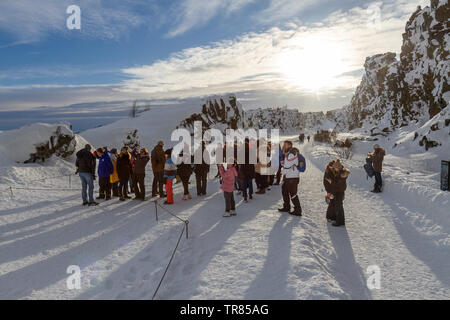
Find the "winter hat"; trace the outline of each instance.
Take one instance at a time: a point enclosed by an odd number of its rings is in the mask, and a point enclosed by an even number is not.
[[[375,144],[374,147],[374,149],[379,149],[380,147],[380,145],[379,144]]]
[[[333,166],[333,168],[340,170],[342,170],[344,167],[338,158],[334,163]]]

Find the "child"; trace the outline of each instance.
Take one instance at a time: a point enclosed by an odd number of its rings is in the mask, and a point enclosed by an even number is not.
[[[226,207],[226,211],[224,217],[236,216],[235,206],[234,193],[234,186],[235,180],[238,174],[235,168],[232,164],[227,164],[227,170],[225,170],[223,165],[219,165],[219,170],[222,181],[221,189],[223,190],[224,194],[225,201]]]
[[[175,164],[173,163],[171,155],[172,155],[172,149],[169,149],[165,151],[166,160],[164,170],[164,177],[166,181],[165,188],[166,188],[167,200],[163,203],[170,205],[174,203],[173,196],[173,190],[172,188],[173,180],[175,180],[177,173],[177,168]]]

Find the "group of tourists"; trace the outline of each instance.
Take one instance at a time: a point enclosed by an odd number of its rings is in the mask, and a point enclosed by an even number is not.
[[[181,182],[183,189],[182,201],[192,199],[189,188],[191,175],[195,175],[197,196],[201,197],[207,194],[208,174],[211,166],[204,144],[194,152],[201,152],[201,162],[194,163],[195,155],[191,157],[192,162],[186,161],[177,165],[173,158],[173,149],[164,150],[164,141],[159,141],[150,154],[146,148],[136,148],[132,150],[125,146],[118,152],[117,148],[109,151],[107,147],[99,148],[92,152],[92,147],[88,145],[77,153],[76,167],[82,183],[82,193],[83,205],[95,206],[99,204],[96,200],[102,199],[107,201],[116,196],[121,202],[132,198],[128,195],[134,192],[134,199],[144,201],[146,192],[145,183],[146,166],[150,161],[153,173],[152,198],[159,197],[165,200],[164,204],[169,205],[174,203],[173,185]],[[216,157],[222,156],[222,159],[217,158],[219,178],[225,201],[225,210],[224,217],[236,216],[235,192],[243,197],[244,204],[253,199],[254,194],[262,195],[271,190],[271,186],[282,184],[283,206],[277,210],[296,216],[302,216],[302,209],[298,193],[301,172],[307,168],[305,159],[291,141],[285,141],[279,148],[279,158],[274,158],[273,147],[263,139],[259,141],[251,141],[247,138],[243,145],[233,145],[234,154],[230,157],[226,152],[228,146],[223,147],[223,152],[216,152]],[[328,204],[326,218],[334,226],[344,226],[345,222],[343,203],[347,186],[346,181],[350,173],[344,166],[339,158],[328,163],[325,169],[323,183],[327,193],[325,199]],[[368,155],[374,171],[375,181],[374,192],[378,193],[382,191],[381,171],[385,151],[378,145],[374,145],[374,152]],[[99,194],[95,201],[93,193],[97,159],[98,165]],[[260,150],[267,150],[268,163],[264,165],[260,158]],[[238,163],[238,147],[243,147],[245,159],[242,163]],[[275,161],[278,162],[278,172],[272,172],[271,168]],[[257,155],[256,162],[249,161],[252,153]],[[253,189],[254,179],[258,190]]]

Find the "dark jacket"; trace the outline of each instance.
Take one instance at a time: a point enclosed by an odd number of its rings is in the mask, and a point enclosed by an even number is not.
[[[245,163],[243,164],[239,164],[238,167],[238,177],[241,179],[253,179],[255,176],[255,165],[250,163],[250,147],[248,143],[246,143],[245,146]]]
[[[147,155],[140,155],[136,157],[134,162],[134,166],[133,170],[134,174],[145,174],[145,169],[147,164],[150,160],[150,157]]]
[[[152,168],[153,172],[164,172],[164,168],[166,160],[164,151],[162,146],[158,145],[156,146],[155,146],[151,153],[151,158]]]
[[[117,160],[117,172],[120,180],[124,180],[129,179],[130,176],[132,171],[132,166],[129,154],[121,154]]]
[[[92,153],[86,149],[81,149],[83,150],[78,151],[76,155],[77,159],[76,160],[76,167],[78,168],[78,172],[83,173],[90,173],[95,176],[96,160],[96,159]]]
[[[101,158],[99,158],[98,172],[98,176],[101,178],[105,178],[110,177],[110,176],[114,171],[114,166],[110,157],[110,154],[106,151]]]
[[[384,157],[386,154],[385,150],[381,148],[377,149],[376,149],[372,155],[373,162],[372,163],[373,168],[375,172],[381,173],[382,171],[382,165],[384,158]]]
[[[194,171],[196,175],[203,175],[208,173],[210,169],[210,165],[208,163],[209,161],[209,154],[204,152],[205,149],[202,149],[202,154],[204,157],[202,156],[202,163],[200,164],[195,164],[194,167]],[[200,152],[201,149],[199,149],[195,152]],[[206,160],[205,158],[206,156]],[[208,161],[206,161],[207,159]]]
[[[337,173],[331,169],[330,169],[328,165],[325,171],[323,182],[325,189],[328,193],[335,195],[345,193],[346,189],[347,189],[347,185],[346,181],[348,176],[351,172],[345,168],[340,171]],[[327,181],[327,179],[331,180],[331,183]]]

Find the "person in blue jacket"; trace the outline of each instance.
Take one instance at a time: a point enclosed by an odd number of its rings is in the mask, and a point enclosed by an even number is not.
[[[111,200],[111,195],[112,187],[110,181],[110,176],[114,171],[114,166],[111,159],[110,154],[103,149],[104,148],[100,148],[96,150],[97,156],[99,159],[98,169],[99,185],[100,186],[99,195],[96,199],[100,199]]]

